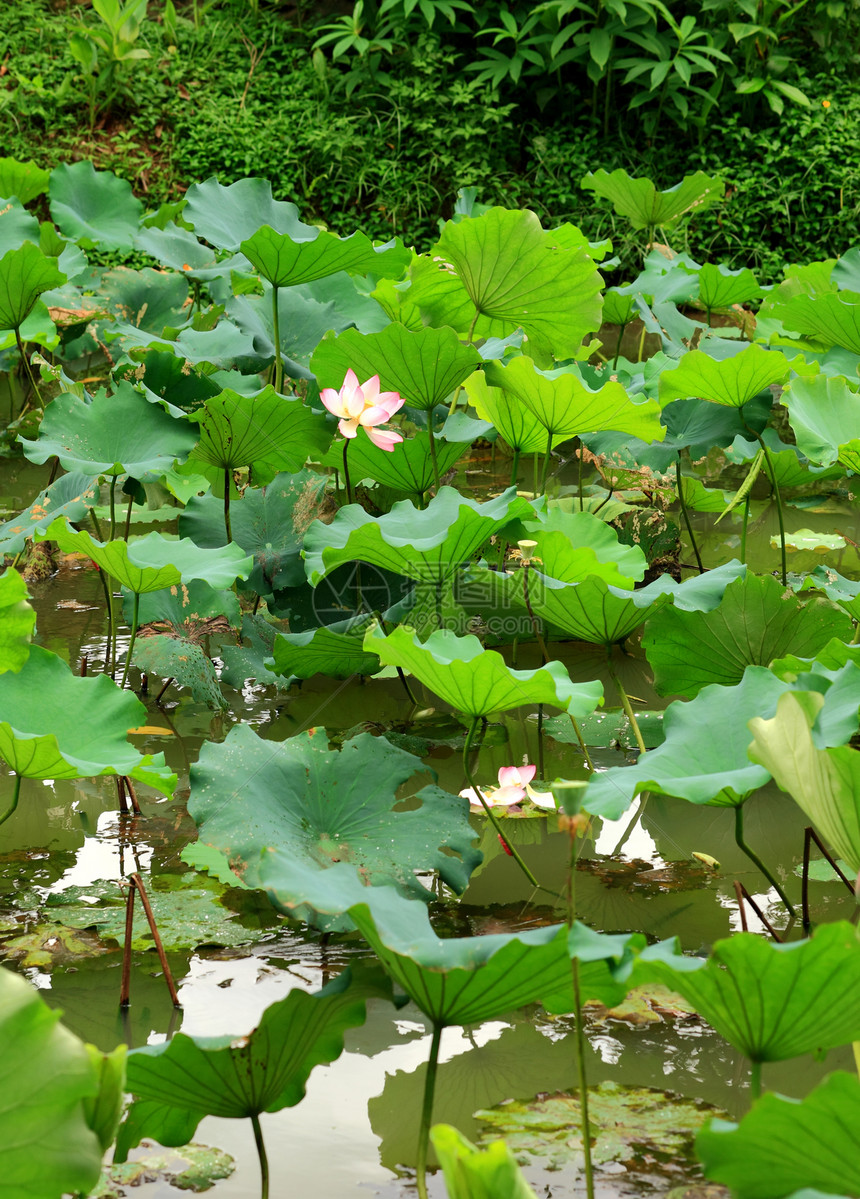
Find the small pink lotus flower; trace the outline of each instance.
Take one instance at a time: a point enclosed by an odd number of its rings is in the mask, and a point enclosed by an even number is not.
[[[552,795],[535,791],[530,784],[536,773],[536,765],[526,764],[520,767],[500,767],[498,774],[498,786],[494,788],[482,788],[482,793],[490,807],[508,807],[521,803],[527,796],[536,806],[555,809],[555,805]],[[467,798],[472,806],[479,807],[483,806],[474,788],[461,790],[460,796]]]
[[[328,387],[320,392],[320,400],[330,412],[339,417],[338,430],[347,438],[356,438],[359,425],[364,427],[369,438],[377,447],[388,452],[393,452],[395,445],[403,440],[400,434],[390,431],[380,430],[375,427],[390,419],[405,401],[397,392],[379,392],[380,380],[378,374],[361,384],[351,367],[347,372],[340,392]]]

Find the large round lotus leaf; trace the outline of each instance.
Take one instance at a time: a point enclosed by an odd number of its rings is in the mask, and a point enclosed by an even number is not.
[[[611,1081],[589,1088],[589,1117],[592,1136],[592,1159],[600,1177],[601,1166],[623,1164],[626,1179],[631,1181],[638,1175],[655,1186],[662,1173],[665,1186],[677,1181],[679,1170],[694,1176],[697,1172],[693,1150],[694,1137],[715,1107],[698,1100],[649,1088],[625,1087]],[[511,1100],[474,1115],[481,1129],[479,1144],[486,1144],[490,1138],[502,1137],[521,1165],[555,1172],[572,1166],[582,1158],[581,1107],[578,1091],[568,1091],[527,1100]]]
[[[51,172],[37,166],[34,161],[22,162],[10,157],[2,157],[0,161],[0,196],[17,198],[21,205],[25,205],[47,190]]]
[[[786,593],[773,576],[757,576],[749,572],[728,585],[719,606],[710,611],[680,611],[677,606],[657,612],[649,621],[642,643],[654,672],[657,693],[693,696],[710,682],[729,686],[740,681],[747,665],[765,665],[789,652],[811,657],[833,637],[848,642],[854,633],[849,615],[822,598],[805,603],[790,592]]]
[[[846,861],[854,872],[860,872],[860,752],[850,747],[818,748],[813,738],[812,727],[825,700],[815,695],[786,694],[780,700],[772,719],[757,718],[750,721],[749,728],[753,740],[749,748],[750,757],[771,773],[779,786],[790,794],[829,844],[834,854]]]
[[[840,347],[855,355],[860,354],[860,294],[851,291],[829,292],[815,294],[799,292],[784,301],[779,301],[770,308],[769,314],[781,320],[785,328],[802,333],[829,347]]]
[[[722,1036],[754,1062],[777,1061],[839,1046],[860,1038],[860,1006],[855,1002],[860,982],[860,939],[854,925],[846,921],[820,926],[810,939],[776,944],[746,932],[715,943],[710,958],[704,959],[675,954],[667,941],[643,951],[634,968],[634,982],[658,981],[681,994]]]
[[[665,404],[671,401],[698,398],[739,409],[773,384],[785,382],[789,375],[790,368],[783,354],[765,349],[753,343],[731,358],[718,360],[698,349],[683,355],[680,364],[676,369],[663,372],[660,377],[660,401]]]
[[[660,407],[656,400],[632,401],[620,383],[609,381],[595,391],[587,387],[578,374],[567,368],[546,372],[539,370],[531,358],[520,356],[510,360],[507,366],[495,361],[486,363],[485,372],[488,384],[510,392],[528,408],[543,427],[554,435],[569,438],[605,430],[624,432],[649,442],[662,440],[666,431],[660,420]]]
[[[229,586],[238,578],[245,578],[251,572],[252,560],[244,554],[240,547],[232,544],[216,550],[202,549],[187,538],[172,541],[155,531],[128,543],[121,540],[105,543],[94,540],[86,530],[74,530],[64,518],[58,518],[45,531],[35,534],[35,542],[51,540],[67,553],[82,552],[121,585],[136,593],[157,591],[196,579],[201,579],[217,589]]]
[[[49,189],[51,216],[64,235],[80,243],[84,248],[97,247],[104,250],[132,250],[143,213],[143,203],[133,196],[130,184],[108,171],[96,171],[90,161],[59,165],[51,174]]]
[[[387,514],[375,519],[356,504],[342,508],[330,525],[315,522],[307,529],[304,545],[307,575],[314,586],[339,564],[354,561],[366,562],[422,582],[436,582],[449,578],[495,533],[512,520],[523,518],[533,513],[532,507],[511,488],[495,499],[482,504],[463,497],[453,488],[443,486],[423,511],[408,501],[400,501]]]
[[[11,671],[17,672],[23,667],[30,653],[29,643],[35,625],[36,613],[27,601],[28,595],[26,584],[18,573],[10,569],[0,574],[0,673]]]
[[[521,400],[511,392],[498,387],[491,387],[483,370],[474,371],[463,386],[469,400],[481,419],[490,422],[509,446],[522,454],[545,452],[547,447],[547,431],[532,410],[523,404]],[[553,447],[568,438],[566,434],[553,434]]]
[[[223,662],[221,681],[238,690],[242,690],[251,682],[288,689],[292,680],[275,675],[266,664],[273,656],[274,641],[278,634],[279,628],[262,615],[246,614],[242,620],[240,645],[223,644],[219,652]]]
[[[0,330],[19,329],[33,308],[41,294],[65,282],[66,276],[59,270],[55,259],[46,257],[38,247],[28,241],[18,248],[7,252],[0,260]]]
[[[182,583],[160,591],[148,592],[139,597],[138,627],[150,626],[154,632],[201,641],[207,634],[226,633],[241,626],[240,601],[232,590],[216,590],[203,580],[193,579],[188,584]],[[123,614],[129,626],[133,618],[133,593],[125,591],[123,597]]]
[[[214,665],[201,646],[189,638],[163,634],[158,634],[151,636],[137,636],[131,660],[146,674],[173,680],[177,686],[189,688],[195,701],[206,705],[214,710],[227,710],[227,704],[221,693]]]
[[[246,488],[241,500],[230,504],[232,541],[253,558],[254,566],[247,579],[246,588],[266,597],[277,590],[302,584],[305,578],[301,554],[303,532],[317,514],[325,479],[314,472],[302,470],[294,474],[280,473],[263,488]],[[179,518],[179,532],[202,547],[215,548],[226,544],[223,502],[210,495],[191,498]]]
[[[99,1178],[102,1152],[97,1136],[88,1125],[85,1105],[99,1093],[98,1079],[85,1044],[59,1024],[60,1013],[49,1009],[31,985],[4,968],[0,973],[0,1152],[3,1159],[2,1191],[11,1198],[57,1199],[69,1192],[88,1194]]]
[[[380,671],[381,665],[378,655],[363,649],[364,633],[368,624],[373,618],[366,614],[363,618],[347,622],[348,627],[342,631],[331,627],[323,627],[303,633],[279,634],[274,641],[272,670],[276,675],[304,679],[320,674],[339,679],[347,679],[357,675],[371,675]]]
[[[287,234],[280,233],[266,224],[240,243],[240,249],[268,282],[278,287],[296,286],[344,271],[354,274],[381,274],[398,279],[410,262],[411,254],[399,240],[377,248],[364,233],[357,231],[345,239],[320,229],[312,240],[294,240]]]
[[[564,665],[556,661],[531,671],[512,670],[498,653],[485,649],[475,636],[458,637],[448,630],[438,630],[422,643],[411,629],[401,625],[386,636],[376,624],[365,636],[365,649],[379,656],[381,663],[402,667],[458,711],[475,718],[525,705],[548,704],[564,709],[575,717],[585,716],[602,702],[602,685],[598,682],[573,684]]]
[[[335,338],[326,337],[317,348],[310,362],[320,387],[340,388],[349,369],[353,370],[362,382],[375,375],[379,376],[381,390],[398,392],[409,407],[428,410],[443,402],[481,363],[480,354],[470,346],[464,346],[451,328],[427,328],[412,332],[399,323],[392,323],[379,333],[364,335],[350,328]]]
[[[200,183],[194,183],[187,190],[183,219],[193,225],[197,235],[219,249],[238,250],[241,241],[253,235],[261,226],[266,225],[295,239],[311,240],[317,236],[318,228],[300,222],[297,207],[292,203],[273,200],[270,181],[259,178],[242,179],[228,186],[221,185],[214,177]]]
[[[334,301],[321,302],[307,293],[307,289],[317,285],[307,285],[300,287],[278,289],[278,339],[285,372],[290,378],[313,380],[308,364],[312,353],[324,335],[330,331],[340,331],[351,323],[349,317],[338,312]],[[271,290],[267,288],[263,295],[239,295],[225,301],[227,315],[249,340],[251,346],[241,356],[256,355],[258,363],[267,365],[273,360],[275,352],[274,314]]]
[[[180,1150],[172,1149],[135,1154],[135,1161],[107,1166],[103,1176],[106,1185],[114,1189],[113,1193],[127,1195],[143,1184],[157,1182],[178,1190],[198,1193],[209,1190],[220,1180],[230,1177],[235,1169],[235,1160],[223,1150],[200,1144],[183,1144]]]
[[[37,496],[28,509],[0,525],[0,554],[18,554],[37,530],[44,530],[57,517],[64,516],[72,523],[84,518],[89,507],[98,502],[99,486],[91,475],[76,471],[63,475]]]
[[[419,759],[366,733],[352,739],[339,750],[330,751],[324,730],[311,731],[278,744],[261,739],[246,725],[234,726],[223,743],[205,745],[191,773],[191,797],[187,808],[199,827],[199,845],[217,848],[249,886],[259,886],[261,854],[270,846],[279,845],[286,861],[324,875],[336,861],[356,863],[369,883],[392,883],[408,894],[430,898],[415,872],[436,870],[455,891],[462,892],[481,856],[472,848],[475,835],[468,818],[468,801],[430,785],[409,793],[421,802],[420,806],[401,811],[402,789],[417,773],[428,770]]]
[[[64,469],[92,475],[105,474],[111,475],[128,474],[138,479],[147,472],[159,473],[172,467],[175,461],[184,462],[196,442],[195,430],[184,421],[175,418],[147,400],[128,383],[121,383],[113,396],[102,390],[88,403],[71,393],[58,396],[46,409],[36,441],[20,440],[25,454],[34,463],[43,463],[56,455]]]
[[[520,1173],[516,1159],[508,1146],[501,1140],[493,1141],[481,1150],[477,1148],[450,1125],[438,1124],[431,1129],[430,1137],[443,1171],[450,1199],[536,1199],[535,1193]]]
[[[162,228],[143,228],[135,237],[136,246],[165,266],[182,273],[192,279],[209,280],[225,276],[229,278],[232,270],[248,269],[248,262],[240,255],[230,255],[220,262],[213,250],[201,242],[189,231],[169,222]]]
[[[14,772],[25,777],[43,779],[69,779],[102,775],[127,775],[162,792],[171,794],[177,778],[164,764],[163,755],[141,757],[127,739],[127,732],[146,722],[146,708],[132,693],[121,690],[104,674],[82,678],[75,676],[58,656],[34,645],[20,672],[5,674],[0,692],[0,755]]]
[[[228,389],[210,399],[190,418],[198,423],[200,440],[191,455],[191,462],[201,462],[222,472],[251,465],[257,472],[270,470],[273,475],[280,471],[297,472],[303,467],[309,455],[322,455],[330,444],[331,434],[324,417],[296,399],[286,399],[269,386],[252,397]]]
[[[685,177],[678,185],[660,192],[650,179],[631,177],[625,170],[619,168],[610,173],[602,169],[587,175],[580,182],[581,187],[611,201],[617,213],[628,218],[635,229],[669,228],[686,215],[717,203],[722,199],[725,189],[723,181],[699,171]]]
[[[699,301],[709,311],[720,308],[726,308],[762,298],[763,293],[753,272],[747,267],[733,271],[721,264],[705,263],[699,271]]]
[[[782,401],[788,408],[791,426],[796,435],[798,448],[813,462],[828,466],[842,457],[842,447],[860,438],[860,395],[842,377],[832,378],[821,375],[813,377],[793,379],[783,392]]]
[[[575,552],[583,548],[593,550],[600,564],[615,564],[618,578],[608,580],[619,586],[628,586],[632,581],[640,582],[648,567],[647,559],[639,545],[628,545],[620,542],[616,530],[588,511],[565,512],[557,506],[522,524],[526,536],[537,541],[535,556],[540,558],[543,573],[563,582],[577,581],[584,576],[576,566]],[[562,534],[564,541],[559,537],[551,534]]]
[[[308,993],[296,988],[285,998],[266,1007],[259,1025],[247,1035],[203,1038],[178,1033],[168,1042],[129,1051],[127,1062],[127,1088],[142,1102],[133,1106],[129,1119],[134,1135],[121,1127],[118,1142],[118,1155],[120,1159],[146,1135],[166,1145],[185,1144],[204,1115],[244,1119],[298,1104],[303,1098],[308,1077],[316,1065],[333,1061],[342,1053],[345,1031],[365,1022],[365,990],[351,986],[350,970],[345,971],[319,992]]]
[[[533,212],[494,208],[476,218],[447,223],[428,258],[417,260],[409,299],[417,304],[435,326],[449,325],[459,333],[472,332],[475,337],[503,337],[521,327],[539,356],[573,357],[586,334],[598,328],[601,322],[601,278],[592,259],[584,250],[561,250]]]
[[[409,437],[394,446],[393,451],[386,451],[374,445],[364,430],[360,428],[356,437],[349,442],[348,465],[350,475],[354,480],[369,478],[399,492],[421,495],[428,491],[434,482],[433,460],[426,435]],[[439,475],[444,476],[467,450],[472,441],[447,435],[443,432],[434,433],[436,448],[436,464]],[[341,472],[343,467],[343,441],[336,441],[323,460],[325,465]],[[472,439],[485,432],[488,425],[470,420],[475,429],[466,431]]]
[[[764,667],[748,667],[741,682],[733,687],[707,686],[691,702],[676,701],[668,706],[664,722],[665,742],[642,755],[634,766],[612,767],[591,777],[583,802],[589,813],[617,820],[640,791],[656,791],[700,803],[737,804],[769,780],[769,772],[748,759],[749,732],[746,724],[753,716],[772,714],[787,685]],[[702,737],[702,729],[708,729],[708,737]]]
[[[502,1016],[526,1004],[546,1000],[553,1012],[572,1010],[571,956],[581,957],[581,998],[600,998],[615,1004],[625,994],[626,986],[615,977],[616,973],[629,974],[632,956],[629,937],[604,936],[582,926],[553,925],[510,934],[439,938],[432,928],[425,906],[405,898],[390,886],[364,887],[354,866],[343,862],[322,874],[291,863],[287,852],[279,846],[264,855],[260,878],[276,907],[292,915],[306,904],[317,911],[334,914],[346,911],[381,961],[386,971],[436,1025],[473,1024]]]
[[[38,244],[40,237],[39,221],[20,204],[12,200],[0,201],[0,259],[9,251],[18,249],[24,241],[28,241],[34,244]],[[14,193],[0,192],[0,196],[12,195]]]
[[[855,1196],[860,1193],[860,1159],[857,1130],[860,1126],[860,1084],[855,1074],[833,1073],[802,1101],[767,1092],[738,1125],[715,1119],[700,1132],[695,1145],[707,1178],[730,1187],[737,1199],[782,1199],[797,1192],[797,1199],[822,1199],[823,1195]]]
[[[208,376],[190,369],[185,359],[176,355],[175,347],[162,344],[150,349],[133,352],[134,362],[125,364],[114,373],[116,377],[136,384],[149,400],[160,404],[174,416],[180,416],[222,391],[220,385]]]

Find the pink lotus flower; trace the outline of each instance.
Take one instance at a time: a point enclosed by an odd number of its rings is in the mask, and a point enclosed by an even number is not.
[[[552,795],[535,791],[530,784],[536,773],[536,765],[527,764],[520,767],[500,767],[498,774],[498,786],[494,788],[482,788],[482,793],[490,807],[509,807],[520,803],[527,797],[539,807],[555,809],[555,805]],[[479,807],[483,806],[474,788],[461,790],[460,796],[467,798],[472,806]]]
[[[397,392],[379,392],[380,380],[377,374],[361,385],[353,369],[348,369],[340,392],[328,387],[320,392],[320,398],[325,407],[339,419],[338,430],[347,438],[356,438],[359,425],[364,427],[369,438],[377,447],[388,452],[393,452],[395,445],[403,440],[402,436],[395,432],[375,428],[389,420],[405,401]]]

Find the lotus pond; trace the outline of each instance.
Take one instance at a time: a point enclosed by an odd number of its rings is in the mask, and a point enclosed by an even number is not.
[[[532,213],[484,208],[466,193],[428,253],[308,226],[260,180],[192,185],[183,203],[149,213],[122,180],[82,162],[48,173],[0,159],[0,407],[7,415],[0,483],[0,759],[0,914],[4,1193],[13,1196],[172,1194],[190,1187],[224,1195],[640,1196],[718,1183],[743,1199],[780,1199],[802,1189],[857,1197],[860,1090],[851,1046],[860,1039],[855,883],[860,867],[860,567],[855,475],[860,469],[860,256],[787,269],[785,282],[764,293],[753,276],[650,247],[723,192],[700,172],[666,193],[616,171],[582,181],[643,231],[643,271],[608,288],[613,252],[567,224],[545,231]]]

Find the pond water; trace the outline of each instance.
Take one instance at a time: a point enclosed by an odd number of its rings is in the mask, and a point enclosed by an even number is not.
[[[248,945],[169,953],[183,1009],[173,1010],[153,950],[134,953],[130,1010],[118,1011],[121,952],[112,941],[78,952],[80,945],[19,943],[36,931],[46,897],[141,870],[152,888],[187,870],[177,856],[195,830],[187,814],[188,772],[205,740],[219,741],[239,721],[275,742],[312,726],[336,735],[364,722],[390,726],[405,715],[399,680],[334,682],[318,678],[284,693],[248,684],[242,693],[225,690],[231,709],[221,717],[172,687],[159,708],[150,694],[146,731],[131,738],[142,752],[163,752],[181,780],[172,801],[138,788],[144,814],[134,819],[119,816],[112,779],[46,783],[24,780],[18,811],[0,830],[0,925],[7,957],[39,988],[73,1031],[107,1051],[123,1039],[134,1045],[157,1042],[178,1030],[203,1035],[248,1033],[267,1005],[296,987],[314,991],[351,959],[368,953],[357,936],[323,937],[275,915],[265,902],[245,902]],[[371,1001],[366,1025],[347,1033],[345,1054],[331,1065],[315,1069],[302,1104],[262,1118],[277,1193],[327,1198],[410,1195],[430,1028],[419,1010]],[[653,939],[677,935],[687,951],[705,952],[715,940],[741,928],[733,881],[739,879],[779,928],[786,920],[775,895],[734,844],[732,811],[653,796],[617,822],[595,820],[591,835],[582,842],[576,885],[579,918],[604,931],[642,931]],[[476,1027],[444,1032],[434,1115],[473,1138],[479,1132],[473,1113],[511,1099],[570,1089],[577,1084],[573,1023],[533,1009]],[[748,1070],[743,1058],[697,1018],[684,1012],[619,1020],[592,1008],[587,1025],[589,1081],[671,1090],[738,1116],[748,1107]],[[460,904],[434,904],[439,931],[458,934],[507,930],[563,919],[563,910],[531,903],[528,883],[477,816],[472,819],[486,856]],[[99,579],[85,562],[65,560],[52,578],[30,585],[38,615],[37,640],[73,666],[102,659],[105,632]],[[801,897],[795,868],[802,858],[804,818],[789,798],[770,787],[749,801],[746,838],[775,870],[793,902]],[[223,1199],[251,1199],[259,1194],[259,1175],[250,1122],[206,1119],[194,1139],[226,1149],[237,1161],[236,1173],[216,1186]],[[548,887],[564,888],[568,843],[551,817],[505,822],[524,859]],[[598,1191],[607,1197],[664,1191],[695,1176],[691,1164],[650,1156],[632,1168],[609,1164],[598,1172]],[[513,713],[486,741],[475,776],[492,781],[500,766],[537,756],[537,723],[528,713]],[[764,1067],[764,1085],[800,1097],[829,1071],[853,1066],[849,1050]],[[0,507],[20,511],[45,484],[46,468],[10,460],[0,474]],[[665,707],[650,685],[648,665],[634,643],[616,665],[638,709]],[[571,644],[556,647],[575,679],[602,677],[610,707],[613,691],[598,650]],[[813,920],[850,916],[852,902],[838,882],[810,884]],[[583,1189],[574,1168],[526,1169],[539,1195],[562,1199]],[[760,503],[750,563],[758,570],[772,569],[775,512]],[[456,793],[465,785],[459,752],[442,744],[425,759],[443,787]],[[547,738],[545,775],[580,775],[579,752]],[[708,532],[697,517],[706,560],[713,565],[737,552],[731,527]],[[622,763],[624,751],[613,747],[594,751],[598,766]],[[163,1182],[139,1187],[140,1196],[178,1194]],[[716,872],[698,865],[692,853],[709,854],[721,864]],[[856,515],[846,513],[843,531],[857,540]],[[440,1175],[428,1184],[433,1197],[446,1194]],[[858,570],[851,550],[839,570]],[[816,527],[816,513],[804,511],[802,523]],[[2,778],[0,804],[12,781]],[[833,528],[831,513],[818,526]]]

